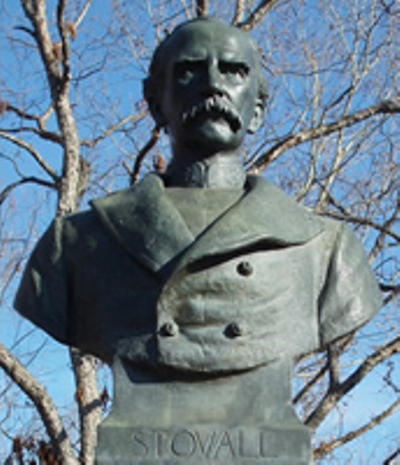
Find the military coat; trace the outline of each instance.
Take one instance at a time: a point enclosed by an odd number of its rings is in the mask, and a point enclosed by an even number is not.
[[[110,363],[116,353],[135,364],[202,373],[216,373],[246,370],[284,358],[294,358],[315,350],[359,327],[371,318],[380,306],[381,297],[361,245],[347,225],[316,216],[296,203],[280,190],[260,177],[249,175],[243,196],[197,237],[193,236],[179,212],[167,196],[162,178],[150,173],[138,185],[91,202],[91,210],[55,220],[39,242],[28,263],[15,302],[17,310],[62,343],[78,347]]]

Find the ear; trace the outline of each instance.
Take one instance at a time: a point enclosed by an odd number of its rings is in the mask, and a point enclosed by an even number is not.
[[[148,78],[143,81],[143,94],[149,108],[150,112],[158,127],[162,128],[166,126],[167,122],[162,112],[161,107],[157,93],[157,91],[154,84],[155,84],[151,78]]]
[[[262,99],[258,97],[256,101],[254,112],[253,116],[248,127],[247,132],[251,134],[255,133],[262,123],[264,115],[264,107],[265,107],[264,103]]]
[[[156,123],[159,128],[165,128],[167,124],[167,121],[165,117],[162,112],[161,107],[157,99],[152,99],[147,101],[149,108],[151,114]]]

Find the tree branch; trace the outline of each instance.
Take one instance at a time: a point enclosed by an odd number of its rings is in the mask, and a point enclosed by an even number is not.
[[[62,145],[62,137],[57,133],[49,131],[37,129],[38,128],[27,126],[21,126],[18,128],[13,129],[7,128],[0,128],[0,132],[11,134],[18,134],[23,132],[27,132],[32,133],[44,140],[56,143],[59,145]]]
[[[21,0],[25,12],[35,31],[35,37],[45,69],[50,88],[52,101],[60,131],[62,135],[64,152],[63,161],[63,170],[59,185],[59,195],[57,209],[57,215],[62,215],[76,211],[79,193],[81,189],[80,180],[80,170],[81,164],[79,136],[69,100],[69,88],[70,72],[68,34],[63,17],[66,0],[59,0],[57,11],[57,22],[62,42],[63,53],[62,60],[63,71],[60,66],[59,57],[54,52],[54,45],[50,37],[46,13],[46,4],[44,0],[36,0],[33,7],[28,0]]]
[[[400,284],[393,285],[389,285],[384,283],[380,283],[379,285],[380,289],[384,292],[391,292],[396,294],[400,293]]]
[[[50,36],[48,29],[48,25],[46,13],[46,5],[44,0],[37,0],[33,3],[29,0],[20,0],[25,13],[32,25],[34,30],[34,35],[46,72],[52,96],[53,101],[55,100],[58,92],[62,76],[57,55],[54,52],[54,44]]]
[[[310,381],[305,384],[299,392],[295,395],[293,399],[293,403],[296,404],[302,401],[302,400],[312,389],[318,382],[322,380],[328,369],[328,367],[326,363],[324,366],[320,368]]]
[[[71,348],[70,353],[76,384],[76,398],[78,405],[81,432],[80,441],[81,446],[80,455],[80,465],[93,465],[95,461],[95,450],[97,442],[97,429],[101,419],[101,408],[102,404],[97,387],[96,376],[96,358],[90,355],[84,355],[77,349]]]
[[[14,106],[9,103],[0,100],[0,102],[2,105],[2,111],[8,111],[14,113],[18,116],[23,119],[34,121],[36,122],[39,128],[44,128],[44,124],[51,114],[53,109],[51,105],[41,116],[32,114],[18,108]]]
[[[4,202],[13,189],[24,184],[31,183],[32,183],[55,189],[56,188],[56,184],[48,182],[39,178],[37,178],[32,176],[30,177],[26,177],[19,180],[10,184],[0,192],[0,206]]]
[[[203,17],[208,15],[209,0],[197,0],[196,3],[196,16],[199,17]]]
[[[335,219],[352,223],[371,227],[391,237],[400,243],[400,235],[393,231],[388,228],[385,224],[381,225],[368,218],[363,218],[357,217],[348,213],[345,214],[341,213],[337,213],[332,211],[326,210],[328,211],[324,211],[324,215]]]
[[[39,121],[40,117],[36,115],[33,115],[14,106],[8,103],[5,103],[5,106],[4,111],[8,111],[14,113],[18,116],[23,119],[34,121],[37,123]]]
[[[1,137],[26,150],[35,160],[48,175],[57,183],[59,182],[59,178],[56,172],[45,162],[41,156],[31,145],[24,141],[18,138],[12,136],[3,131],[0,131],[0,137]]]
[[[57,8],[57,23],[59,34],[61,39],[62,57],[63,74],[62,79],[62,87],[59,91],[60,95],[68,95],[68,89],[71,78],[70,59],[70,50],[68,38],[69,33],[68,29],[65,24],[64,17],[65,8],[67,0],[59,0]]]
[[[321,381],[330,368],[329,364],[328,355],[326,357],[326,361],[324,364],[313,377],[313,378],[304,385],[301,390],[297,393],[293,399],[293,403],[297,404],[316,386],[319,381]],[[334,343],[336,347],[336,353],[342,353],[349,345],[353,339],[354,335],[354,332],[352,332],[345,336]],[[336,379],[338,380],[338,376]]]
[[[130,115],[124,118],[118,122],[108,128],[101,134],[92,140],[82,140],[81,143],[82,146],[90,147],[94,147],[100,142],[109,136],[115,131],[124,125],[129,122],[136,122],[143,118],[148,112],[148,110],[146,110],[134,115]]]
[[[78,462],[74,454],[72,446],[59,416],[56,408],[46,390],[6,348],[5,346],[0,343],[0,366],[30,399],[35,404],[49,436],[53,447],[59,457],[60,463],[64,465],[78,465]]]
[[[400,456],[400,447],[388,457],[385,459],[382,465],[395,465],[395,461],[394,463],[393,461],[395,458]]]
[[[327,361],[329,377],[329,389],[333,391],[336,389],[339,384],[339,378],[340,374],[339,365],[340,356],[342,351],[337,347],[335,343],[333,343],[328,345],[327,352]]]
[[[136,158],[134,166],[133,171],[128,171],[130,178],[130,184],[133,185],[137,182],[141,165],[145,157],[150,150],[154,147],[157,142],[159,138],[159,130],[156,126],[152,132],[151,138],[139,152]]]
[[[337,385],[334,389],[330,389],[306,420],[305,423],[310,429],[316,429],[323,420],[339,401],[361,381],[372,369],[395,353],[400,352],[400,336],[399,336],[383,346],[367,357],[364,360],[357,370],[353,372],[350,376],[341,383]]]
[[[232,20],[232,25],[237,26],[243,19],[245,11],[245,0],[236,0],[234,16]]]
[[[263,19],[272,9],[280,0],[262,0],[259,4],[250,14],[247,19],[243,21],[236,24],[238,28],[248,31],[252,30],[255,26],[259,24]]]
[[[298,145],[339,131],[379,114],[400,113],[400,105],[394,101],[384,101],[375,105],[343,117],[337,121],[319,126],[315,128],[300,131],[296,134],[291,135],[285,138],[276,144],[259,157],[253,164],[251,171],[258,173],[264,170],[270,163],[276,159],[283,153]]]
[[[386,236],[391,229],[397,222],[399,217],[400,211],[400,192],[397,190],[397,203],[396,207],[393,211],[391,217],[387,218],[383,225],[383,229],[376,239],[374,245],[371,250],[370,256],[373,258],[377,255],[382,248],[385,234]],[[394,238],[399,242],[400,242],[398,238]]]
[[[51,114],[53,110],[52,106],[49,107],[44,114],[40,116],[29,113],[16,107],[12,105],[7,102],[0,102],[4,104],[4,110],[15,114],[22,119],[36,122],[37,128],[31,127],[25,127],[21,126],[20,128],[12,129],[0,129],[1,131],[12,133],[10,132],[16,133],[24,131],[28,131],[32,132],[42,138],[62,145],[62,137],[57,133],[51,131],[47,131],[45,127],[45,123]]]
[[[388,417],[400,406],[400,399],[397,399],[391,406],[378,415],[373,417],[368,423],[357,429],[356,429],[341,437],[329,442],[324,442],[318,445],[318,446],[314,451],[314,459],[320,458],[322,456],[331,452],[336,448],[351,441],[365,433],[384,421]]]
[[[81,22],[82,22],[88,11],[91,5],[91,0],[86,0],[85,4],[81,12],[78,16],[73,25],[75,29],[76,30],[79,26]]]

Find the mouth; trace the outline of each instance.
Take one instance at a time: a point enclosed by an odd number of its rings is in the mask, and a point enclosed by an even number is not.
[[[212,96],[205,99],[191,107],[182,114],[182,119],[184,126],[188,126],[194,123],[198,123],[202,121],[210,120],[215,122],[220,121],[226,122],[234,133],[238,132],[242,126],[242,122],[240,116],[237,112],[226,99],[216,96]]]

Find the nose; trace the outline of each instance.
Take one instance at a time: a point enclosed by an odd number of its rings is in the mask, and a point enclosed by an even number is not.
[[[225,94],[224,90],[224,86],[222,80],[222,76],[218,66],[218,63],[214,61],[210,61],[207,66],[204,78],[204,85],[203,94],[210,95],[221,94],[221,95]]]

